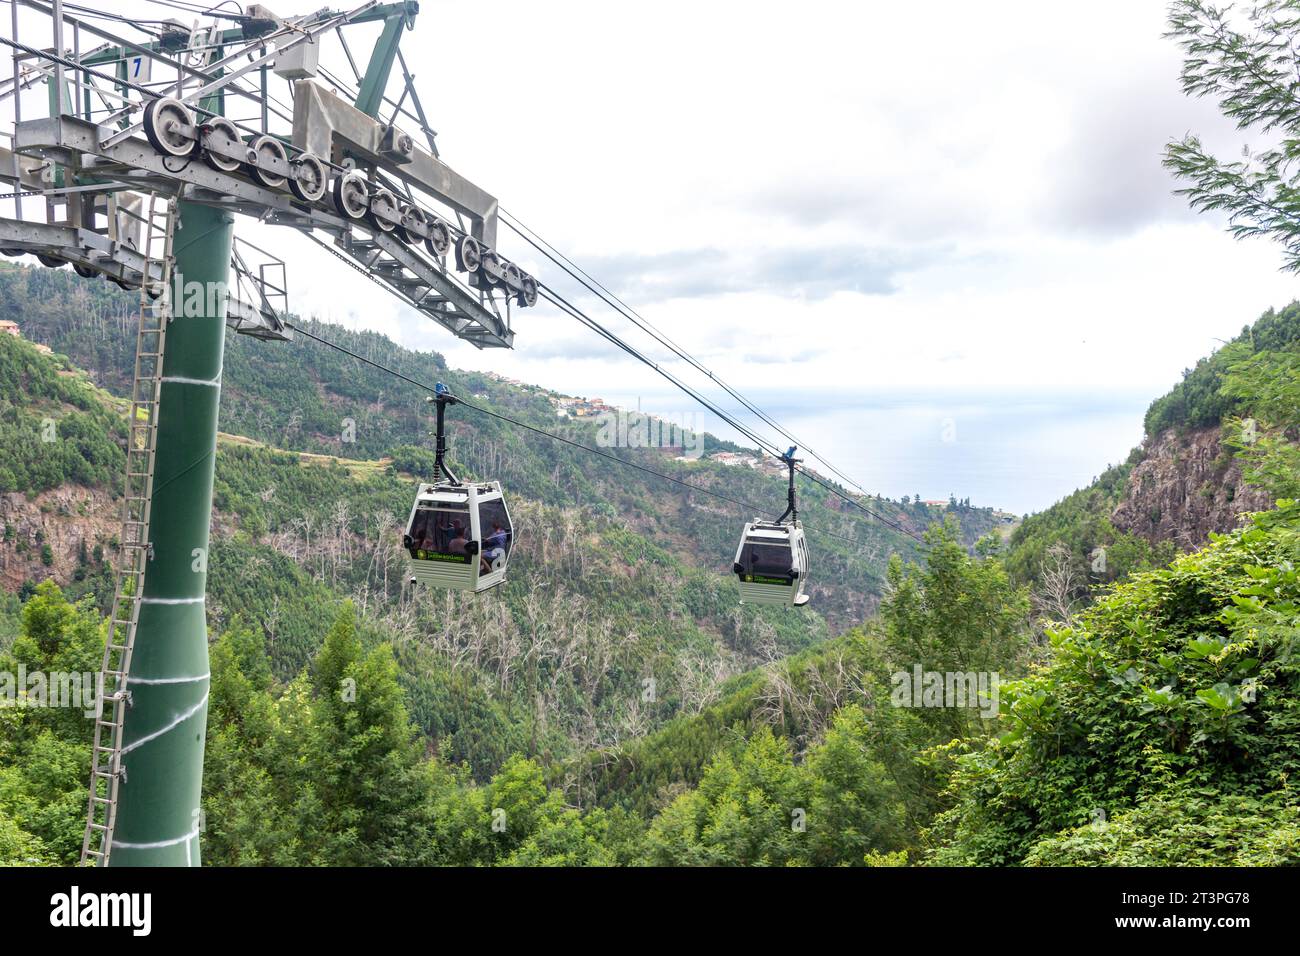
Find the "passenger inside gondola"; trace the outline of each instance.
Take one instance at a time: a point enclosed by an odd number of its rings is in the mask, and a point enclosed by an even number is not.
[[[511,526],[503,503],[498,499],[481,503],[479,507],[479,524],[483,537],[482,551],[480,555],[480,575],[484,575],[502,566],[508,558],[511,546]]]
[[[436,547],[433,531],[432,513],[424,509],[417,511],[410,534],[412,548],[419,550],[432,550]]]
[[[409,534],[409,548],[417,559],[423,557],[418,552],[467,556],[469,536],[467,513],[438,509],[421,508],[416,512]]]
[[[493,533],[484,540],[484,549],[481,559],[480,573],[488,573],[497,560],[504,557],[506,553],[508,534],[501,522],[493,522]]]
[[[437,540],[439,550],[447,550],[450,540],[456,536],[460,525],[459,519],[452,518],[447,512],[441,512],[437,527]]]
[[[461,555],[467,554],[468,538],[465,530],[462,526],[460,520],[456,519],[452,523],[448,533],[446,548],[446,553]]]

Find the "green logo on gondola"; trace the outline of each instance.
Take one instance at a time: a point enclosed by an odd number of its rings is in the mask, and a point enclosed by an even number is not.
[[[791,582],[785,579],[760,575],[749,574],[742,577],[748,583],[755,583],[777,585],[788,586]]]
[[[436,561],[465,564],[470,562],[469,556],[465,555],[443,554],[438,552],[421,550],[417,550],[415,554],[417,560],[430,561]]]

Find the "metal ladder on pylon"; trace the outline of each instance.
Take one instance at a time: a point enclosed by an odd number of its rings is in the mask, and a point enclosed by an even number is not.
[[[123,721],[132,700],[128,682],[147,564],[151,558],[150,525],[159,406],[167,325],[171,318],[172,247],[176,225],[176,203],[168,198],[152,192],[142,224],[141,250],[145,261],[141,284],[140,311],[130,408],[119,564],[101,672],[101,686],[97,701],[87,817],[81,860],[108,865],[117,813],[118,788],[125,775],[122,760]]]

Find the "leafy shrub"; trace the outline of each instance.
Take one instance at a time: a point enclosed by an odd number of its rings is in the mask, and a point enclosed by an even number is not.
[[[1207,549],[1177,559],[1168,569],[1139,574],[1083,614],[1073,626],[1050,634],[1054,659],[1045,670],[1002,689],[1002,736],[960,757],[952,791],[958,803],[939,818],[934,831],[943,843],[932,858],[939,863],[999,865],[1022,862],[1042,840],[1041,860],[1069,852],[1091,853],[1098,841],[1078,831],[1104,814],[1114,820],[1168,794],[1197,794],[1213,803],[1244,796],[1265,801],[1260,807],[1293,806],[1300,753],[1294,744],[1300,723],[1295,697],[1300,668],[1293,645],[1300,630],[1300,577],[1294,565],[1300,553],[1300,506],[1287,502],[1281,510],[1258,516],[1253,526],[1213,540]],[[1139,813],[1129,825],[1136,835],[1151,829]]]

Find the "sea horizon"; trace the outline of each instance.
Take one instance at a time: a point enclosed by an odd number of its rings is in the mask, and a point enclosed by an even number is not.
[[[925,500],[970,499],[972,506],[991,507],[1019,515],[1041,511],[1090,482],[1110,466],[1122,462],[1142,440],[1144,412],[1163,391],[1156,387],[1135,387],[1094,392],[1076,389],[970,387],[881,389],[800,388],[760,395],[755,389],[741,392],[802,442],[810,466],[834,479],[834,474],[809,452],[814,449],[868,492],[895,499],[920,497]],[[650,394],[609,393],[601,397],[614,406],[644,411],[750,448],[754,444],[712,414],[667,392]],[[748,425],[755,418],[731,399],[718,406]]]

